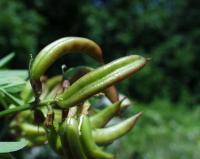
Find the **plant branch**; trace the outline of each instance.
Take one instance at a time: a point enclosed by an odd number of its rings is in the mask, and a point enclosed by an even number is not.
[[[23,111],[30,109],[32,109],[34,107],[33,104],[34,103],[28,103],[30,104],[26,104],[21,106],[16,106],[18,107],[8,109],[0,112],[0,118],[6,116],[17,113]],[[56,102],[56,100],[48,100],[50,101],[46,101],[39,103],[38,107],[41,106],[55,104]]]
[[[5,116],[13,114],[19,112],[30,109],[30,105],[28,104],[26,105],[20,106],[13,108],[5,110],[0,112],[0,118]]]

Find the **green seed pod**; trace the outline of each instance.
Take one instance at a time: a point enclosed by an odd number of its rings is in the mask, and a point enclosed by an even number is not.
[[[59,130],[59,134],[62,146],[62,148],[64,155],[66,159],[73,159],[72,153],[70,149],[69,143],[68,142],[67,131],[66,127],[68,127],[68,124],[66,120],[64,120],[64,122],[60,125]]]
[[[67,118],[65,122],[67,122],[65,129],[66,129],[66,134],[70,149],[72,153],[73,158],[76,159],[87,159],[87,158],[85,154],[82,146],[80,140],[78,125],[78,123],[76,119],[72,118]]]
[[[44,128],[42,127],[40,127],[27,123],[24,122],[19,125],[19,126],[22,131],[23,135],[27,137],[42,136],[44,136],[46,134]]]
[[[115,103],[109,106],[108,106],[99,112],[94,115],[90,117],[90,120],[92,128],[100,128],[105,126],[112,118],[115,114],[119,111],[121,104],[122,101],[119,101]]]
[[[81,142],[82,144],[85,152],[88,158],[99,159],[113,159],[114,157],[113,155],[103,151],[100,147],[98,147],[93,139],[91,125],[90,127],[90,122],[87,116],[85,115],[81,115],[79,121],[80,126],[80,130],[81,136],[80,134]]]
[[[113,142],[115,140],[119,138],[129,132],[135,125],[137,121],[142,114],[143,113],[139,113],[135,115],[116,125],[106,128],[99,129],[95,129],[93,132],[93,136],[96,143],[100,145],[108,144]]]
[[[60,137],[56,131],[56,130],[53,125],[51,126],[50,126],[46,128],[46,131],[48,142],[51,148],[57,153],[61,155],[63,155],[62,147],[61,142],[61,141]]]
[[[77,66],[79,67],[72,68],[65,72],[64,76],[70,81],[70,84],[72,84],[80,78],[86,74],[96,69],[90,67],[84,66]],[[112,102],[113,102],[113,103],[118,101],[119,100],[118,93],[115,87],[116,86],[112,86],[110,87],[105,89],[104,92],[106,97]]]
[[[30,137],[24,136],[25,139],[29,141],[28,147],[29,145],[31,147],[44,145],[47,141],[47,140],[46,136],[38,136]]]
[[[68,108],[72,106],[76,105],[82,102],[93,95],[98,93],[112,85],[126,78],[136,72],[140,69],[146,64],[146,60],[145,58],[138,55],[129,55],[131,56],[124,57],[114,61],[95,70],[85,75],[78,80],[74,83],[62,94],[57,97],[58,105],[63,108]]]
[[[33,100],[33,93],[31,85],[29,79],[26,83],[26,84],[20,95],[21,98],[23,99],[24,103],[27,103],[31,101],[32,98]]]
[[[85,38],[75,37],[66,37],[68,38],[63,38],[56,41],[50,44],[40,51],[38,55],[36,57],[32,65],[31,70],[31,79],[35,81],[39,80],[40,76],[44,74],[51,65],[59,58],[65,54],[71,53],[75,53],[77,52],[82,53],[86,53],[90,56],[98,60],[98,61],[102,61],[102,52],[100,48],[96,43],[91,40]]]

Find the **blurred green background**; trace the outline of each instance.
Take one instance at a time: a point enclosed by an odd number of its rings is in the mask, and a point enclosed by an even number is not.
[[[124,115],[127,116],[138,111],[143,111],[144,115],[134,130],[117,142],[112,145],[110,149],[118,155],[118,158],[129,159],[199,159],[200,153],[200,129],[199,125],[200,117],[200,77],[200,4],[200,0],[78,0],[74,1],[64,0],[0,0],[0,58],[11,52],[16,52],[15,60],[12,61],[11,68],[27,68],[30,57],[30,54],[36,55],[45,45],[59,38],[67,36],[83,36],[94,40],[102,47],[106,63],[120,57],[132,54],[139,54],[151,58],[149,64],[141,71],[132,77],[117,86],[120,91],[135,101],[135,107],[128,110]],[[65,63],[69,67],[82,64],[89,64],[95,67],[97,64],[89,58],[78,55],[78,56],[66,56],[56,63],[57,66],[52,68],[49,74],[61,73],[59,65]]]

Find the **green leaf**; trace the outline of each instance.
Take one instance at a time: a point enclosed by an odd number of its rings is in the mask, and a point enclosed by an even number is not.
[[[22,90],[22,89],[25,85],[26,81],[25,80],[28,76],[27,71],[23,70],[14,70],[16,71],[10,70],[1,70],[0,73],[0,88],[3,89],[8,92],[12,93],[16,93]]]
[[[17,77],[25,80],[26,79],[28,78],[28,71],[26,70],[0,70],[0,79],[1,81],[6,78],[15,77]]]
[[[16,81],[12,83],[6,85],[0,86],[1,89],[3,89],[8,92],[13,93],[21,92],[21,91],[25,86],[25,81],[19,81],[21,80],[17,81]]]
[[[17,151],[25,147],[26,145],[27,147],[28,141],[24,140],[20,140],[22,141],[14,142],[0,142],[0,153],[7,153]]]
[[[11,53],[1,59],[0,60],[0,68],[4,67],[4,66],[12,60],[15,55],[14,53]]]
[[[0,88],[0,90],[5,96],[5,98],[13,102],[14,104],[21,105],[23,104],[22,100],[21,100],[8,92],[3,89]]]

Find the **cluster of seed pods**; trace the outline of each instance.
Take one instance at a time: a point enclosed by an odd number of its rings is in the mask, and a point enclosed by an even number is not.
[[[18,116],[23,116],[23,123],[18,125],[24,134],[22,136],[30,140],[32,145],[48,142],[54,151],[64,158],[69,159],[111,159],[115,158],[114,155],[104,151],[101,146],[110,144],[115,140],[124,135],[132,129],[141,115],[141,112],[113,126],[107,126],[108,122],[119,113],[120,110],[125,108],[123,105],[123,99],[119,100],[118,94],[114,85],[124,79],[130,76],[142,68],[147,62],[146,58],[138,55],[131,55],[118,59],[107,64],[104,64],[101,49],[96,43],[89,39],[77,37],[65,37],[67,38],[62,38],[50,44],[40,51],[33,61],[30,67],[30,79],[21,94],[21,96],[25,103],[33,103],[32,110],[23,112]],[[84,66],[82,66],[67,70],[66,73],[48,79],[44,76],[49,67],[59,58],[66,54],[73,54],[75,53],[82,53],[88,55],[101,63],[100,67],[96,69]],[[89,101],[90,97],[100,94],[99,93],[103,94],[113,103],[101,110],[96,110]],[[35,124],[33,124],[26,122],[32,120],[30,115],[34,110],[34,119],[40,126],[39,130]],[[40,103],[46,103],[42,107]]]

